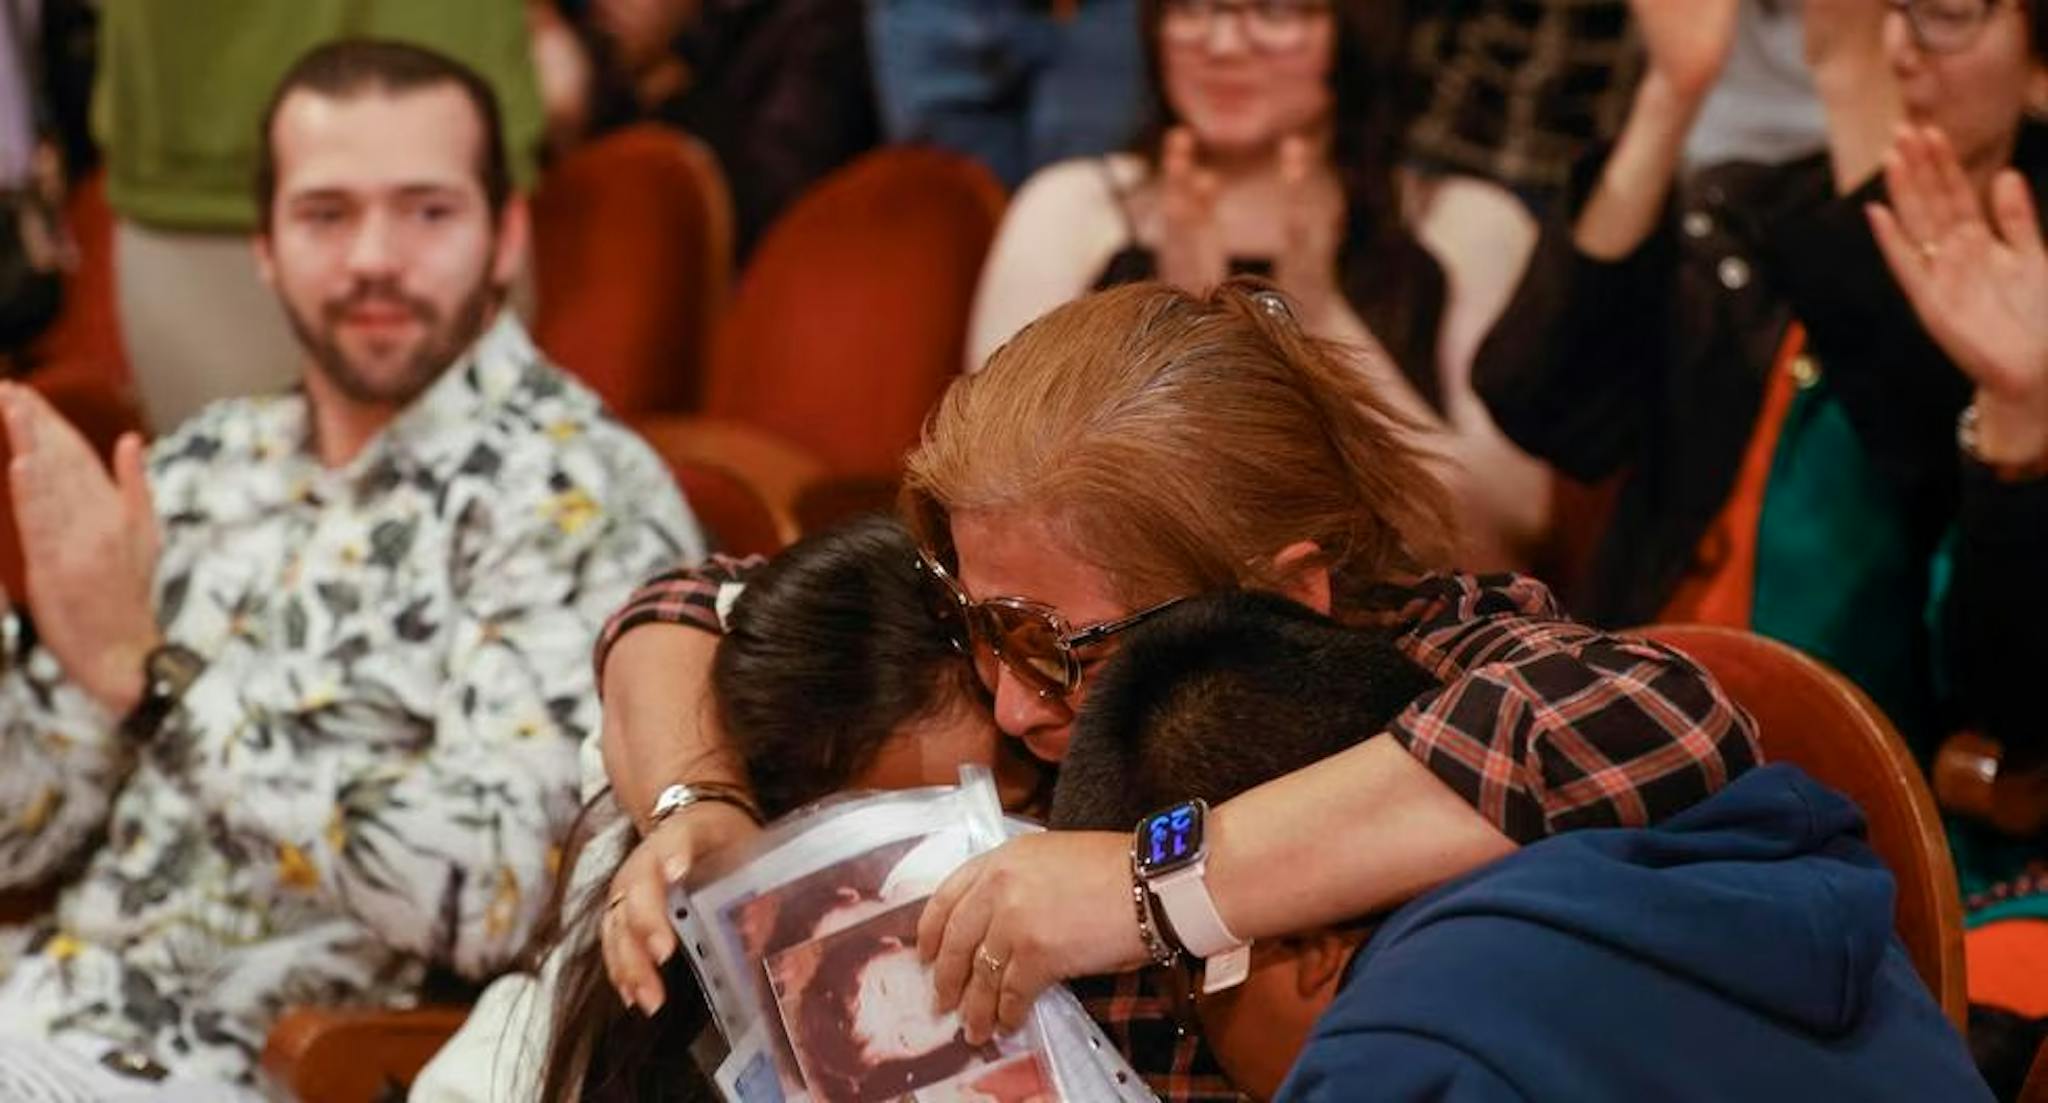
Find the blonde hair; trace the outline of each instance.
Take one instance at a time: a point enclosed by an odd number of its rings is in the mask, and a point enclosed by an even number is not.
[[[1446,492],[1411,439],[1417,428],[1377,395],[1350,351],[1307,338],[1278,293],[1255,281],[1234,280],[1201,297],[1161,283],[1135,284],[1076,300],[1033,322],[992,355],[984,372],[955,381],[906,464],[905,503],[912,525],[929,547],[948,548],[948,517],[965,512],[1023,513],[1046,519],[1078,554],[1108,575],[1119,597],[1132,603],[1238,587],[1277,588],[1286,582],[1273,557],[1296,542],[1314,541],[1341,606],[1370,586],[1444,565],[1456,536]]]

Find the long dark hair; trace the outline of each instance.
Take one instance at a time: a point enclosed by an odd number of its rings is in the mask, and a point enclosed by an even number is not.
[[[1417,84],[1407,62],[1410,34],[1408,5],[1397,0],[1335,0],[1330,11],[1336,22],[1336,48],[1328,80],[1333,102],[1331,158],[1346,200],[1346,220],[1338,263],[1346,298],[1433,408],[1442,409],[1437,367],[1437,341],[1448,283],[1440,265],[1406,228],[1398,172],[1405,153],[1406,135],[1418,106]],[[1181,122],[1167,96],[1160,28],[1167,0],[1142,0],[1141,14],[1148,83],[1148,124],[1136,146],[1156,172],[1166,133]]]
[[[916,546],[901,522],[875,515],[801,541],[755,573],[731,613],[712,668],[713,695],[728,737],[745,764],[760,808],[772,818],[847,787],[904,725],[960,703],[976,683],[972,671],[933,621],[916,566]],[[690,1057],[690,1045],[710,1022],[709,1008],[682,953],[673,956],[662,971],[668,999],[652,1018],[628,1011],[609,982],[596,934],[603,893],[561,906],[548,943],[564,955],[540,1097],[545,1101],[712,1100],[718,1095]],[[595,833],[586,825],[574,833],[565,871],[573,869],[576,844]]]

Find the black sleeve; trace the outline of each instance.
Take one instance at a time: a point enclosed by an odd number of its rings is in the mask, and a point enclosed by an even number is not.
[[[1580,164],[1571,190],[1547,222],[1517,293],[1475,356],[1471,380],[1498,425],[1515,444],[1582,481],[1593,483],[1632,458],[1672,355],[1681,254],[1671,211],[1632,255],[1610,263],[1580,254],[1573,240],[1574,226],[1605,164],[1604,151]]]
[[[2030,765],[2048,761],[2048,722],[2044,722],[2038,686],[2048,666],[2048,588],[2034,575],[2048,566],[2048,478],[2008,485],[1977,464],[1965,462],[1950,591],[1943,610],[1943,639],[1961,726],[1975,729],[2002,743],[2014,765]]]

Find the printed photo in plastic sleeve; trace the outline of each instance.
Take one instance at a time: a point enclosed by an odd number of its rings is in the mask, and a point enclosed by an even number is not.
[[[802,1079],[765,975],[764,962],[775,953],[850,926],[899,904],[924,898],[973,854],[1002,838],[1000,814],[985,775],[963,777],[963,786],[834,799],[773,824],[762,840],[709,868],[687,895],[672,900],[678,927],[726,1039],[739,1038],[760,1025],[764,1049],[775,1059],[788,1099],[800,1098]]]
[[[916,951],[916,926],[925,902],[920,898],[773,955],[765,962],[774,998],[813,1103],[883,1103],[890,1100],[1056,1100],[1051,1080],[1033,1051],[1035,1030],[1005,1042],[974,1046],[965,1042],[958,1013],[936,1014],[932,1008],[932,973]]]
[[[818,934],[817,924],[848,921],[845,916],[928,893],[971,854],[1001,840],[1000,825],[991,830],[972,806],[993,799],[993,787],[984,778],[956,787],[835,798],[780,820],[754,842],[700,866],[687,888],[671,895],[672,916],[712,1004],[722,1034],[729,1039],[741,1036],[763,1015],[774,1018],[761,980],[763,956]]]

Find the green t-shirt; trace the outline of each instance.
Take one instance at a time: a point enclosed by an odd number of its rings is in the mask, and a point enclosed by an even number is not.
[[[531,59],[524,0],[104,0],[94,126],[108,164],[108,199],[118,214],[143,224],[173,230],[247,232],[257,224],[253,189],[261,114],[281,76],[300,56],[319,43],[354,35],[403,40],[436,49],[476,69],[497,92],[515,179],[522,188],[533,181],[541,136],[542,111]]]

